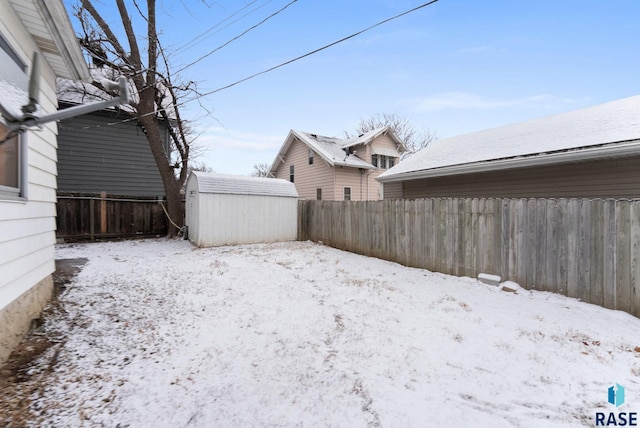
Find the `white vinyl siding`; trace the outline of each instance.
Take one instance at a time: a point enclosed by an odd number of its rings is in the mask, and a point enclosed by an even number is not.
[[[334,179],[333,168],[326,163],[320,156],[314,155],[314,165],[308,165],[308,146],[297,140],[292,143],[287,152],[283,163],[280,163],[275,172],[275,177],[287,180],[289,180],[289,169],[293,164],[295,171],[295,184],[299,197],[303,199],[316,199],[316,189],[323,188],[323,199],[328,200],[334,200]]]
[[[23,198],[16,200],[9,200],[0,196],[0,311],[54,271],[56,180],[56,138],[57,128],[55,123],[50,123],[37,130],[30,130],[25,133],[21,150],[23,170],[20,174],[20,191]],[[32,53],[37,48],[11,7],[7,2],[0,2],[0,32],[22,62],[30,69]],[[55,112],[57,108],[54,74],[47,62],[41,59],[40,94],[40,107],[42,114]]]

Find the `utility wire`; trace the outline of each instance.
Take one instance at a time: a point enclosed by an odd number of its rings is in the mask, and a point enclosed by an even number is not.
[[[211,91],[203,93],[191,98],[188,98],[181,102],[168,105],[165,108],[148,113],[139,117],[134,117],[127,119],[106,124],[75,128],[76,129],[87,129],[111,126],[136,120],[140,118],[152,115],[156,115],[162,110],[172,107],[179,107],[187,103],[203,97],[208,96],[232,87],[249,80],[277,69],[319,52],[362,34],[372,29],[391,21],[414,12],[435,3],[440,0],[431,0],[416,7],[381,21],[350,35],[319,48],[267,69]]]
[[[187,49],[196,44],[199,43],[199,40],[209,36],[215,34],[225,28],[232,24],[256,11],[270,3],[270,2],[274,0],[269,0],[265,3],[253,9],[247,13],[243,15],[237,19],[231,22],[226,26],[210,34],[214,30],[227,21],[257,2],[259,0],[253,0],[243,7],[225,18],[214,25],[204,32],[176,48],[176,50],[183,50]]]
[[[177,74],[194,65],[221,49],[243,36],[264,23],[282,12],[290,6],[299,0],[293,0],[280,9],[238,35],[204,55],[192,62],[184,66],[178,70],[173,73]]]
[[[404,12],[381,21],[364,29],[312,51],[294,58],[282,63],[239,80],[211,91],[198,95],[202,97],[210,95],[232,87],[261,75],[265,74],[282,67],[319,52],[343,42],[362,34],[372,29],[391,21],[416,11],[437,2],[439,0],[432,0],[414,8]],[[193,101],[193,98],[188,100],[189,101]]]

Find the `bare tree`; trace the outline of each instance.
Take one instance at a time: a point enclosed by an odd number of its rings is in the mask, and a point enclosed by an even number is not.
[[[401,158],[403,159],[425,147],[437,139],[436,134],[429,129],[420,131],[416,130],[414,126],[410,123],[408,119],[402,117],[395,113],[378,113],[366,119],[361,119],[356,129],[355,134],[359,135],[384,126],[389,126],[395,134],[404,144],[408,151]],[[345,133],[347,137],[351,137],[350,133]]]
[[[254,177],[269,177],[270,165],[266,163],[259,163],[253,165],[253,170],[251,175]]]
[[[183,216],[181,189],[187,177],[189,160],[192,154],[193,135],[187,121],[183,119],[179,107],[187,96],[197,94],[193,82],[182,84],[174,81],[169,63],[158,37],[156,22],[156,0],[146,0],[146,11],[141,7],[141,2],[133,2],[137,13],[142,17],[146,27],[134,29],[133,22],[124,0],[115,0],[121,22],[107,22],[94,6],[95,0],[81,0],[75,15],[79,19],[83,33],[79,39],[82,46],[90,56],[95,67],[108,69],[127,77],[138,94],[131,102],[131,113],[146,136],[150,148],[164,185],[170,223],[168,235],[175,236],[182,224]],[[162,126],[167,127],[171,145],[170,153],[166,152],[162,137]],[[113,30],[111,25],[122,25],[125,36],[119,39]],[[96,80],[92,83],[96,88],[106,92],[100,81]],[[144,39],[146,46],[139,45]]]

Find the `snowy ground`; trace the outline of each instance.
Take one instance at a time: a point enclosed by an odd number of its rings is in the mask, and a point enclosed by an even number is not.
[[[197,249],[184,241],[155,240],[59,246],[57,258],[87,257],[89,261],[60,299],[64,310],[45,324],[46,333],[60,341],[41,360],[50,362],[54,352],[55,365],[36,364],[30,374],[44,383],[32,404],[33,422],[39,426],[224,427],[267,426],[408,427],[412,426],[513,427],[594,426],[596,412],[616,411],[607,401],[607,388],[616,383],[626,387],[626,403],[618,411],[640,411],[640,318],[547,293],[521,290],[513,294],[468,278],[458,278],[415,269],[306,242]]]

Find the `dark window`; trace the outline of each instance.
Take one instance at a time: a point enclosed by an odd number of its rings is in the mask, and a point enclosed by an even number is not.
[[[395,158],[391,157],[389,157],[388,162],[388,168],[392,168],[395,164]]]
[[[20,195],[20,170],[21,164],[20,141],[19,135],[10,131],[5,125],[0,124],[0,153],[0,193],[8,194],[18,196]]]
[[[344,187],[344,200],[351,200],[351,187]]]
[[[372,156],[372,165],[375,167],[379,166],[378,165],[378,155],[374,154]]]
[[[316,191],[316,199],[318,200],[322,200],[322,189],[320,188],[319,187]]]
[[[387,167],[386,163],[387,159],[387,157],[383,155],[379,155],[379,163],[378,167],[381,169],[386,169]]]
[[[294,182],[294,165],[290,165],[289,174],[289,178],[292,183]]]
[[[313,150],[309,149],[308,152],[308,163],[309,165],[313,165],[314,163],[314,154]]]

